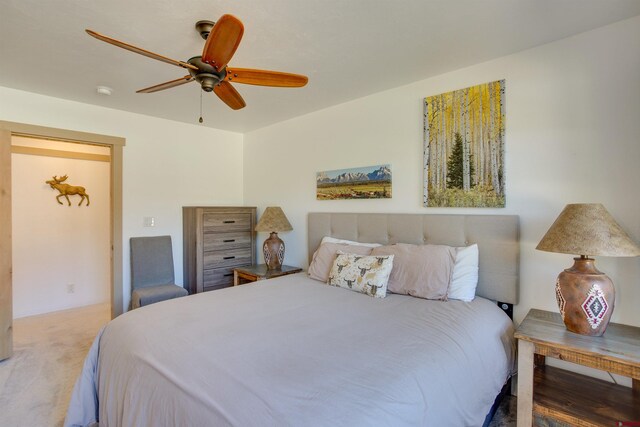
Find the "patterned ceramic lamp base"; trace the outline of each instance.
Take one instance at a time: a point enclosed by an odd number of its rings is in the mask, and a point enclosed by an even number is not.
[[[263,247],[263,252],[265,264],[267,265],[269,270],[276,270],[280,269],[283,263],[285,251],[285,247],[284,243],[278,236],[276,232],[271,232],[270,237],[264,242]]]
[[[563,271],[558,277],[556,284],[556,297],[561,315],[568,330],[575,333],[592,336],[601,336],[605,331],[613,311],[615,296],[615,290],[612,282],[606,275],[595,268],[594,259],[586,258],[574,258],[575,263],[571,268]]]

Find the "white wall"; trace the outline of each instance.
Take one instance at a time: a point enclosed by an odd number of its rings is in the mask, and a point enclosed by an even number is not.
[[[242,203],[242,144],[243,138],[241,134],[192,125],[91,105],[0,87],[0,120],[26,123],[51,127],[124,137],[127,141],[123,151],[124,160],[123,171],[123,272],[124,309],[128,308],[130,292],[129,238],[135,236],[170,234],[173,240],[174,262],[177,283],[182,284],[182,205],[236,205]],[[154,228],[143,228],[143,217],[154,216],[157,224]]]
[[[554,282],[558,273],[572,264],[571,256],[535,251],[536,245],[565,205],[574,202],[602,202],[636,242],[640,242],[640,166],[640,51],[637,46],[640,35],[640,16],[563,40],[353,101],[246,134],[244,149],[244,204],[258,206],[260,211],[271,205],[282,206],[295,231],[280,234],[287,246],[286,264],[307,265],[306,236],[306,214],[313,211],[503,214],[519,215],[521,223],[520,303],[515,309],[515,320],[520,321],[532,307],[557,311],[554,294]],[[506,209],[422,208],[422,102],[424,97],[506,78]],[[387,163],[392,165],[394,198],[385,200],[316,201],[315,196],[315,173],[319,171]],[[617,297],[613,321],[640,326],[640,258],[600,258],[596,264],[616,283]]]
[[[110,299],[110,164],[106,162],[37,156],[13,153],[12,158],[12,178],[13,308],[14,318],[101,303],[108,303]],[[60,176],[69,174],[67,184],[84,186],[90,198],[90,206],[86,207],[86,200],[79,207],[80,196],[69,196],[72,205],[68,206],[67,201],[62,197],[63,206],[57,203],[56,197],[59,193],[44,182],[54,175]],[[67,144],[49,141],[29,140],[28,146],[70,151],[71,146],[75,146],[72,150],[78,152],[95,152],[100,149],[108,154],[109,149],[76,144]],[[11,143],[24,145],[24,138],[15,137]],[[73,285],[73,292],[69,292],[68,285]]]

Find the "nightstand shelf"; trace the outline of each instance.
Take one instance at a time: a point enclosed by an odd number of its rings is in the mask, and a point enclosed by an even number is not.
[[[298,273],[303,271],[301,268],[284,265],[278,270],[269,270],[265,264],[255,265],[244,267],[234,268],[234,286],[256,281],[265,280],[286,275]]]
[[[634,399],[629,388],[598,379],[589,377],[569,371],[549,366],[537,366],[534,371],[534,385],[533,416],[548,420],[552,419],[561,421],[570,426],[617,426],[619,421],[627,420],[640,420],[638,412],[640,403]]]
[[[531,310],[516,332],[515,337],[519,340],[518,409],[518,427],[537,425],[570,426],[612,426],[622,422],[640,422],[640,328],[611,323],[603,337],[591,337],[568,332],[559,314],[540,310]],[[546,356],[632,378],[633,389],[569,371],[544,365]]]

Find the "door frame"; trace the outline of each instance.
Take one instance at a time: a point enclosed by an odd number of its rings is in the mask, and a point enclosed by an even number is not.
[[[123,313],[123,263],[122,224],[122,192],[123,148],[127,142],[125,138],[5,121],[0,121],[0,248],[2,254],[0,261],[0,360],[10,357],[12,353],[12,273],[11,252],[12,248],[11,235],[11,136],[21,136],[37,138],[43,140],[69,142],[104,146],[110,148],[111,159],[110,164],[110,191],[111,271],[111,315],[113,319]]]

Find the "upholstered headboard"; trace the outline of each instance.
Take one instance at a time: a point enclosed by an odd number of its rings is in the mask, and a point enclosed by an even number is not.
[[[444,244],[452,246],[464,246],[475,243],[479,245],[479,281],[476,293],[484,298],[514,304],[518,304],[519,252],[519,217],[511,215],[469,215],[411,214],[343,213],[310,213],[308,217],[308,246],[310,259],[324,236],[328,236],[362,242],[387,244],[400,243],[425,244]]]

